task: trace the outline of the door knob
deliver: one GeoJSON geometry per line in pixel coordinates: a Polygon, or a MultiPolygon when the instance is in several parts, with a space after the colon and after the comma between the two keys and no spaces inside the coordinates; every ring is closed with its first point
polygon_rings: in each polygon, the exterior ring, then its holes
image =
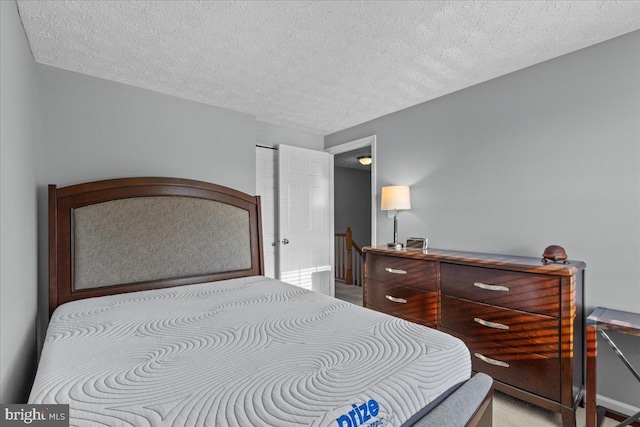
{"type": "Polygon", "coordinates": [[[282,238],[282,242],[285,246],[286,245],[289,243],[289,240],[285,238],[283,240],[282,238]]]}

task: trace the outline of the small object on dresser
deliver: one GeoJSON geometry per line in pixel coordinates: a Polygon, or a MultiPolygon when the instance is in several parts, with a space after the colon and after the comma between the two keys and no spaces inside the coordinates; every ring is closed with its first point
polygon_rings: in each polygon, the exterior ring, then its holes
{"type": "Polygon", "coordinates": [[[407,239],[406,246],[408,248],[428,249],[428,240],[427,238],[415,237],[410,237],[407,239]]]}
{"type": "Polygon", "coordinates": [[[568,257],[565,251],[561,246],[555,245],[549,245],[544,251],[542,257],[542,261],[545,265],[548,261],[557,262],[561,261],[564,264],[569,264],[568,257]]]}

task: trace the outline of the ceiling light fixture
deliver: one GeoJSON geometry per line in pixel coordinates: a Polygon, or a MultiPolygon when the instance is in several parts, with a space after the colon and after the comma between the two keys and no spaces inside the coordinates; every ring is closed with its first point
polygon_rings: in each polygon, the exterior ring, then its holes
{"type": "Polygon", "coordinates": [[[357,158],[359,162],[363,165],[370,165],[372,162],[372,157],[369,155],[362,155],[364,156],[360,156],[357,158]]]}

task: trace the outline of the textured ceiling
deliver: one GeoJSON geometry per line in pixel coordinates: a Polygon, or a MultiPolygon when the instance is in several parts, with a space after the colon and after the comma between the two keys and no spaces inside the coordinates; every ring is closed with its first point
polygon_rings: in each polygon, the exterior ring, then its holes
{"type": "Polygon", "coordinates": [[[322,135],[331,133],[640,28],[640,1],[518,1],[328,2],[122,1],[19,1],[18,6],[34,56],[37,62],[255,115],[256,119],[322,135]]]}

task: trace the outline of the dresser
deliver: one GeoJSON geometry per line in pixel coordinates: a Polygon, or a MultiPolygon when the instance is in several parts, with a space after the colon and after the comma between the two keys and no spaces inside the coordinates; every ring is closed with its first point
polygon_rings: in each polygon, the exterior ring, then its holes
{"type": "Polygon", "coordinates": [[[496,390],[562,414],[563,427],[575,427],[575,410],[584,393],[584,279],[585,263],[577,261],[545,264],[538,258],[430,249],[396,249],[384,247],[365,247],[364,307],[379,311],[446,332],[463,340],[470,350],[473,370],[493,376],[496,390]]]}

